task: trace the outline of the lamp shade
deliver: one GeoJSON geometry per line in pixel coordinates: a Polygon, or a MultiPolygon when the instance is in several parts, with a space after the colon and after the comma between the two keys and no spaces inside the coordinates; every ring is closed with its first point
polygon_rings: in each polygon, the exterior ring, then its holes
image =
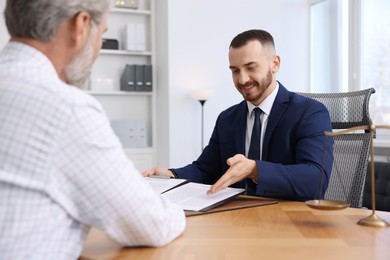
{"type": "Polygon", "coordinates": [[[191,95],[196,99],[200,101],[205,101],[209,99],[214,93],[214,90],[210,89],[196,89],[191,92],[191,95]]]}

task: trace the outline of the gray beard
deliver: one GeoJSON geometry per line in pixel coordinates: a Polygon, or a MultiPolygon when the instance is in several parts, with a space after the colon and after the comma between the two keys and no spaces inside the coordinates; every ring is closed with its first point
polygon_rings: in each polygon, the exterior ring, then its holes
{"type": "Polygon", "coordinates": [[[90,35],[84,47],[80,52],[80,53],[76,55],[66,67],[65,70],[66,75],[68,84],[75,86],[81,89],[87,89],[87,83],[89,79],[94,61],[93,56],[93,52],[94,42],[96,34],[96,31],[93,27],[90,35]]]}

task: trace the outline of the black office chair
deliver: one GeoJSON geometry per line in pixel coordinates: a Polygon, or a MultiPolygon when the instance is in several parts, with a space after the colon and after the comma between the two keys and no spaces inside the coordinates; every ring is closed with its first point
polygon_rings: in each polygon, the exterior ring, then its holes
{"type": "MultiPolygon", "coordinates": [[[[375,168],[374,166],[375,176],[375,205],[376,210],[386,211],[390,211],[390,162],[375,162],[375,168]]],[[[363,195],[363,207],[370,209],[372,209],[372,201],[371,178],[371,169],[372,168],[368,167],[367,172],[366,182],[363,195]]]]}
{"type": "MultiPolygon", "coordinates": [[[[333,137],[334,141],[333,152],[333,159],[334,159],[332,172],[328,188],[325,194],[325,199],[330,200],[347,201],[351,207],[361,208],[363,201],[363,194],[370,151],[370,131],[354,132],[333,137]]],[[[333,131],[345,129],[358,126],[368,126],[372,124],[369,112],[369,102],[371,94],[375,93],[375,89],[371,88],[365,90],[339,93],[297,93],[303,96],[317,100],[323,103],[327,108],[330,115],[333,131]]]]}

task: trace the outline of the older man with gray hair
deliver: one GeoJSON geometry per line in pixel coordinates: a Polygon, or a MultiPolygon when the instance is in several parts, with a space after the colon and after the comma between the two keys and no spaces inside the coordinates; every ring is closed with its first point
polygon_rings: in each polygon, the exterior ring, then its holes
{"type": "Polygon", "coordinates": [[[126,246],[163,246],[181,234],[186,226],[184,212],[176,205],[155,193],[124,153],[120,143],[112,131],[110,124],[100,104],[92,97],[81,90],[90,75],[91,68],[101,48],[102,34],[106,29],[110,0],[7,0],[4,16],[11,39],[0,54],[0,259],[76,259],[80,254],[90,227],[95,227],[104,231],[113,239],[126,246]]]}

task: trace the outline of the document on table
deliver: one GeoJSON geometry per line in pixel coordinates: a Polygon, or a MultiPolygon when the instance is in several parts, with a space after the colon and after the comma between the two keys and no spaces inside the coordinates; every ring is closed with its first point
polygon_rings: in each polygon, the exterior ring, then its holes
{"type": "Polygon", "coordinates": [[[148,182],[157,193],[163,193],[180,185],[182,185],[188,182],[188,180],[182,179],[175,179],[156,177],[146,177],[147,182],[148,182]]]}
{"type": "Polygon", "coordinates": [[[179,205],[183,210],[192,211],[206,211],[211,209],[245,192],[245,189],[235,188],[226,188],[212,195],[207,195],[207,191],[210,189],[211,185],[190,182],[185,179],[178,179],[155,176],[157,177],[146,177],[147,182],[151,185],[154,190],[158,193],[179,205]]]}
{"type": "Polygon", "coordinates": [[[207,195],[207,191],[212,186],[210,185],[188,182],[187,184],[181,185],[162,194],[162,196],[167,198],[179,205],[183,210],[194,211],[206,211],[211,209],[223,203],[228,200],[241,194],[245,192],[245,189],[236,188],[232,188],[228,187],[216,193],[211,195],[207,195]]]}

